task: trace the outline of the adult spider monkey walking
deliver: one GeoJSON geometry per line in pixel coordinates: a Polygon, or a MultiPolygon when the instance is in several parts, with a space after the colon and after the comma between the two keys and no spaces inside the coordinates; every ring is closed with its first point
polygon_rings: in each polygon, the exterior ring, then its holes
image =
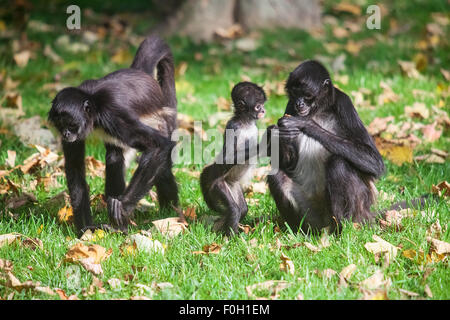
{"type": "Polygon", "coordinates": [[[340,223],[343,219],[351,219],[355,222],[364,222],[372,219],[376,214],[369,212],[375,197],[376,190],[373,181],[384,172],[384,164],[381,156],[359,117],[349,97],[340,90],[333,86],[329,73],[318,61],[306,61],[299,65],[289,76],[285,87],[289,98],[284,117],[280,118],[276,126],[269,127],[269,131],[274,128],[279,130],[280,169],[276,174],[268,176],[269,189],[283,218],[294,231],[300,227],[304,232],[315,231],[328,226],[333,230],[339,229],[340,223]]]}
{"type": "Polygon", "coordinates": [[[89,190],[85,177],[85,140],[91,132],[97,133],[104,141],[106,149],[106,169],[105,192],[109,217],[113,226],[125,231],[136,203],[156,184],[160,207],[178,206],[178,188],[172,172],[171,151],[175,144],[169,139],[176,126],[177,103],[175,90],[173,57],[169,46],[157,36],[151,35],[142,42],[130,67],[113,72],[100,79],[85,81],[77,87],[69,87],[60,91],[54,99],[48,117],[62,135],[62,143],[65,160],[65,170],[71,202],[74,211],[75,225],[80,235],[84,230],[106,226],[93,225],[89,201],[89,190]],[[131,148],[142,152],[137,169],[126,188],[124,176],[125,171],[124,152],[131,148]],[[157,69],[157,80],[152,76],[157,69]]]}

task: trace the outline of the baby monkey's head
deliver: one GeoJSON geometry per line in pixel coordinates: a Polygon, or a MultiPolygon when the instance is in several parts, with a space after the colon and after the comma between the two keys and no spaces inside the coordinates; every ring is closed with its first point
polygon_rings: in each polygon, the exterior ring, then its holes
{"type": "Polygon", "coordinates": [[[235,114],[240,116],[247,117],[250,119],[255,120],[263,118],[265,114],[264,104],[266,100],[266,95],[263,89],[259,86],[251,82],[241,82],[236,84],[232,90],[231,95],[234,106],[234,110],[235,114]]]}

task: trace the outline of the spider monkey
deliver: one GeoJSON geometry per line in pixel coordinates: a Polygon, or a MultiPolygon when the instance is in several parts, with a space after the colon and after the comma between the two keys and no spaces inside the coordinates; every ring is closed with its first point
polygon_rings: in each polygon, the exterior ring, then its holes
{"type": "Polygon", "coordinates": [[[130,67],[113,72],[99,79],[85,81],[76,87],[67,87],[58,92],[52,103],[48,116],[49,121],[57,128],[62,137],[62,144],[65,160],[65,170],[71,202],[73,208],[76,228],[79,234],[88,229],[93,229],[105,226],[93,225],[89,201],[89,189],[85,177],[85,139],[92,133],[99,135],[103,139],[106,149],[105,193],[110,221],[115,228],[126,231],[130,216],[138,201],[155,185],[157,190],[160,207],[178,206],[178,188],[172,172],[171,151],[175,144],[170,138],[171,134],[176,128],[177,103],[175,90],[173,57],[169,46],[156,35],[150,35],[140,45],[130,67]],[[127,187],[124,178],[125,169],[124,152],[130,149],[135,149],[142,152],[138,166],[127,187]],[[156,68],[158,78],[153,77],[156,68]]]}
{"type": "Polygon", "coordinates": [[[349,97],[333,85],[328,71],[318,62],[310,60],[302,63],[289,75],[285,88],[289,98],[284,117],[279,119],[277,125],[268,128],[279,130],[280,169],[276,174],[267,176],[269,188],[280,213],[291,229],[298,230],[299,227],[306,233],[330,226],[332,231],[339,231],[342,219],[351,219],[355,222],[363,222],[371,220],[375,215],[370,208],[375,199],[376,191],[374,180],[384,172],[385,167],[381,156],[359,117],[349,97]]]}
{"type": "Polygon", "coordinates": [[[242,186],[248,182],[253,172],[254,166],[251,161],[257,157],[258,147],[258,132],[255,121],[264,117],[265,113],[264,104],[267,99],[264,90],[256,84],[249,82],[239,82],[232,90],[231,95],[234,106],[234,116],[227,122],[222,152],[217,157],[214,163],[204,167],[200,177],[200,184],[204,199],[210,209],[219,212],[222,216],[215,227],[227,235],[237,232],[239,222],[246,214],[248,210],[247,204],[244,198],[242,186]]]}

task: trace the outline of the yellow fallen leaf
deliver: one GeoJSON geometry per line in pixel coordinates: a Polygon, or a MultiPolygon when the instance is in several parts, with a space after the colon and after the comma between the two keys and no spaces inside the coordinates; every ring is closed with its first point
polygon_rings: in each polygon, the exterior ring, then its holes
{"type": "Polygon", "coordinates": [[[73,209],[72,207],[67,205],[68,206],[65,206],[58,211],[58,221],[61,223],[65,222],[68,223],[72,223],[74,220],[73,209]]]}

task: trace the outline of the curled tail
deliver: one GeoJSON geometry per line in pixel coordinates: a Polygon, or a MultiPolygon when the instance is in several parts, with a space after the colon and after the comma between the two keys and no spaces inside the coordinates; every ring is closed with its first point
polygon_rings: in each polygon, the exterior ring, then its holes
{"type": "Polygon", "coordinates": [[[157,79],[164,95],[166,106],[176,109],[177,105],[174,75],[174,67],[173,56],[169,46],[160,38],[156,35],[150,35],[142,42],[137,51],[134,59],[130,68],[141,70],[149,74],[153,77],[155,69],[157,70],[157,79]]]}

